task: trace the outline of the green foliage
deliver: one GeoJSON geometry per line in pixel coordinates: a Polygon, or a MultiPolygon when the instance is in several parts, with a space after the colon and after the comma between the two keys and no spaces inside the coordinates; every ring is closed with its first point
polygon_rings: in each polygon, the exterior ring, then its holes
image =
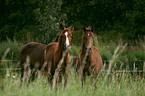
{"type": "Polygon", "coordinates": [[[85,84],[84,88],[82,88],[80,80],[80,76],[75,76],[73,72],[71,71],[68,80],[69,78],[68,83],[66,88],[63,87],[61,83],[57,89],[53,89],[47,82],[47,79],[40,75],[40,78],[38,78],[28,86],[24,83],[22,87],[20,87],[20,78],[18,74],[19,73],[12,74],[14,73],[10,73],[7,77],[3,79],[3,90],[0,90],[1,95],[4,96],[14,95],[15,96],[19,96],[23,94],[25,96],[49,96],[47,95],[52,96],[56,95],[63,96],[89,96],[112,96],[143,96],[145,93],[144,89],[145,91],[144,85],[145,87],[145,83],[144,79],[134,78],[129,74],[127,73],[118,73],[120,72],[112,73],[112,74],[105,82],[104,77],[104,75],[100,74],[99,78],[97,81],[97,88],[93,89],[91,79],[90,77],[87,78],[85,84]],[[15,79],[14,77],[15,75],[15,79]]]}
{"type": "Polygon", "coordinates": [[[76,46],[81,46],[82,37],[83,33],[83,27],[81,23],[76,21],[75,23],[71,24],[72,26],[73,24],[74,30],[72,33],[72,39],[71,43],[76,46]]]}
{"type": "MultiPolygon", "coordinates": [[[[104,79],[106,73],[102,72],[100,72],[99,78],[97,82],[97,88],[93,90],[91,78],[87,77],[86,81],[85,86],[82,90],[82,88],[79,75],[76,76],[73,72],[73,71],[70,67],[70,74],[68,80],[68,84],[66,89],[64,89],[64,87],[61,83],[57,90],[57,91],[51,87],[50,86],[47,81],[47,79],[40,75],[35,81],[28,86],[24,82],[24,86],[20,87],[20,80],[19,71],[13,70],[0,70],[1,74],[0,75],[2,77],[0,80],[0,92],[3,96],[16,95],[14,96],[25,95],[33,95],[40,96],[55,95],[66,96],[71,95],[69,96],[79,95],[88,96],[88,95],[92,96],[96,95],[101,96],[112,96],[121,95],[136,96],[141,95],[141,96],[145,94],[145,87],[144,89],[145,83],[144,78],[141,78],[135,77],[128,73],[117,71],[110,74],[112,75],[108,76],[107,80],[104,79]]],[[[7,42],[1,42],[0,45],[1,46],[0,51],[0,57],[2,57],[4,53],[7,48],[10,48],[10,52],[6,55],[5,61],[1,62],[0,68],[4,67],[3,68],[3,69],[17,67],[17,62],[7,62],[7,59],[10,59],[19,60],[19,51],[23,44],[17,41],[16,40],[12,41],[8,39],[7,42]]],[[[116,60],[120,60],[126,62],[123,64],[127,64],[131,65],[134,61],[138,60],[144,60],[145,56],[144,48],[142,51],[142,47],[138,46],[139,47],[127,47],[125,50],[116,60]]],[[[98,41],[94,39],[95,43],[95,47],[96,45],[99,49],[103,60],[110,59],[111,59],[115,49],[118,45],[112,42],[106,45],[106,42],[103,46],[103,40],[101,43],[101,37],[98,41]]],[[[70,55],[74,55],[77,56],[80,50],[80,46],[72,46],[70,50],[69,49],[70,55]]],[[[143,61],[141,61],[136,67],[141,70],[143,65],[143,61]]],[[[121,63],[117,61],[116,64],[117,69],[119,69],[121,63]]]]}
{"type": "Polygon", "coordinates": [[[76,46],[72,46],[69,51],[69,54],[72,56],[78,56],[78,55],[80,51],[80,47],[76,46]]]}
{"type": "Polygon", "coordinates": [[[129,69],[133,69],[134,65],[132,64],[136,63],[136,66],[135,67],[139,70],[143,70],[143,67],[145,59],[145,51],[139,50],[137,51],[132,51],[126,54],[124,54],[122,61],[124,61],[124,62],[129,64],[129,69]],[[126,59],[127,59],[127,60],[126,61],[126,59]]]}
{"type": "Polygon", "coordinates": [[[56,34],[60,32],[59,27],[60,23],[63,22],[62,17],[65,15],[60,12],[61,8],[62,1],[61,0],[57,0],[57,2],[54,0],[46,0],[45,2],[39,1],[40,5],[40,7],[38,7],[38,8],[34,10],[35,15],[35,19],[38,23],[38,25],[37,25],[40,31],[41,39],[40,39],[42,43],[48,44],[48,43],[52,42],[56,35],[56,34]],[[46,4],[41,4],[44,3],[46,4]]]}
{"type": "Polygon", "coordinates": [[[38,28],[37,30],[36,26],[33,26],[29,25],[31,26],[26,26],[19,31],[18,33],[16,32],[14,33],[14,37],[12,37],[16,40],[20,40],[24,43],[26,43],[32,41],[41,42],[37,40],[40,38],[38,28]]]}
{"type": "Polygon", "coordinates": [[[58,27],[60,23],[65,23],[65,25],[72,25],[76,28],[75,29],[73,44],[78,45],[79,45],[81,34],[82,26],[94,25],[95,29],[96,29],[95,34],[102,36],[104,39],[103,41],[107,41],[110,42],[110,39],[111,40],[117,43],[122,39],[123,42],[136,43],[136,40],[143,39],[145,34],[145,26],[144,28],[145,22],[144,14],[145,10],[145,1],[143,0],[129,0],[125,1],[117,0],[90,0],[84,0],[86,1],[80,0],[71,1],[61,0],[48,0],[41,0],[43,1],[35,0],[31,0],[27,1],[23,0],[1,0],[0,3],[1,7],[0,12],[1,13],[0,18],[0,41],[5,41],[7,37],[13,40],[13,39],[20,40],[24,42],[35,41],[46,43],[52,42],[56,35],[56,34],[60,32],[59,27],[58,27]],[[108,37],[107,38],[106,40],[104,37],[108,37]]]}
{"type": "MultiPolygon", "coordinates": [[[[116,57],[114,64],[116,63],[117,65],[116,64],[116,69],[119,69],[122,62],[123,64],[124,62],[123,68],[125,68],[129,67],[130,70],[134,69],[133,68],[133,64],[136,63],[136,68],[139,68],[137,69],[142,70],[143,68],[143,63],[145,59],[145,55],[144,48],[140,47],[143,45],[141,45],[137,47],[132,47],[128,46],[124,51],[122,54],[121,53],[117,59],[116,57]],[[140,60],[142,61],[137,61],[140,60]]],[[[0,44],[1,48],[0,49],[0,57],[2,57],[7,48],[10,48],[10,52],[7,55],[5,59],[8,60],[18,60],[19,62],[19,53],[21,48],[24,44],[15,40],[13,41],[12,42],[9,38],[8,41],[2,42],[0,44]]],[[[108,44],[103,44],[103,43],[100,38],[99,40],[95,39],[94,42],[94,46],[98,47],[101,56],[104,62],[105,60],[108,67],[109,62],[108,59],[109,61],[112,57],[114,53],[114,51],[118,45],[113,42],[112,42],[108,44]]],[[[76,46],[72,44],[71,48],[70,48],[69,52],[71,56],[78,56],[79,53],[81,48],[81,45],[80,46],[76,46]]],[[[11,62],[6,64],[5,68],[9,67],[9,68],[14,66],[10,66],[14,64],[11,64],[16,62],[11,62]]],[[[81,42],[79,43],[81,44],[81,42]]]]}
{"type": "Polygon", "coordinates": [[[20,48],[21,48],[23,44],[16,41],[17,40],[11,41],[9,38],[8,41],[2,42],[0,44],[1,48],[0,49],[0,57],[2,57],[3,56],[5,51],[6,51],[7,48],[10,48],[10,51],[7,55],[5,59],[15,60],[19,60],[19,56],[20,48]]]}
{"type": "MultiPolygon", "coordinates": [[[[20,40],[25,40],[21,37],[26,36],[27,32],[30,33],[28,32],[33,32],[34,35],[35,33],[35,31],[31,31],[30,28],[26,29],[28,28],[26,27],[31,26],[32,29],[36,29],[35,24],[33,13],[32,11],[36,8],[38,4],[37,3],[37,2],[32,0],[28,2],[24,0],[19,0],[21,1],[15,0],[17,1],[6,0],[2,0],[0,3],[1,4],[1,8],[0,13],[1,13],[0,18],[0,40],[3,41],[8,39],[6,39],[7,37],[11,39],[11,40],[15,38],[15,39],[20,40]],[[23,30],[27,29],[27,31],[24,32],[23,30]]],[[[23,37],[26,38],[28,37],[23,37]]]]}
{"type": "Polygon", "coordinates": [[[117,0],[94,0],[89,0],[81,1],[83,0],[78,0],[72,1],[70,4],[70,1],[63,0],[62,7],[62,12],[66,13],[68,18],[67,21],[70,24],[75,24],[75,22],[78,22],[83,25],[94,25],[94,26],[101,36],[106,36],[111,40],[118,41],[120,38],[126,41],[123,42],[130,42],[128,41],[134,42],[134,40],[138,40],[138,38],[144,38],[145,33],[144,28],[145,23],[142,23],[145,21],[144,16],[145,7],[143,6],[145,3],[145,1],[143,0],[129,0],[125,1],[117,0]]]}

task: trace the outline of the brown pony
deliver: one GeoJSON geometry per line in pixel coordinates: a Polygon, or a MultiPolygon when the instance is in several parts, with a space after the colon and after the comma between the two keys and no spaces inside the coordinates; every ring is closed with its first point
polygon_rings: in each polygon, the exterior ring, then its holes
{"type": "Polygon", "coordinates": [[[94,45],[93,47],[93,42],[94,34],[93,36],[94,31],[94,27],[90,28],[91,27],[87,28],[84,25],[84,29],[82,30],[84,30],[82,38],[82,41],[81,50],[78,57],[75,60],[74,58],[73,64],[77,72],[79,71],[81,72],[81,76],[82,86],[84,86],[84,82],[86,77],[86,75],[91,75],[92,72],[93,74],[93,78],[95,82],[95,78],[97,78],[97,76],[102,67],[102,58],[101,58],[99,50],[94,45]]]}
{"type": "Polygon", "coordinates": [[[64,52],[65,52],[65,56],[63,61],[61,65],[60,74],[65,76],[66,77],[65,80],[67,84],[67,79],[69,70],[66,70],[67,66],[69,66],[71,62],[70,57],[68,51],[68,50],[70,46],[71,38],[72,34],[71,33],[73,32],[74,28],[68,27],[70,28],[65,28],[61,23],[60,27],[62,31],[59,37],[59,38],[58,42],[53,42],[47,45],[46,45],[39,43],[35,42],[31,42],[23,46],[21,50],[20,51],[20,62],[22,70],[21,71],[21,83],[23,80],[24,74],[27,68],[26,61],[29,61],[30,65],[29,64],[31,71],[31,77],[29,81],[33,81],[35,77],[36,73],[36,70],[42,70],[42,73],[46,76],[48,76],[48,80],[51,82],[53,78],[55,71],[61,59],[64,52]]]}

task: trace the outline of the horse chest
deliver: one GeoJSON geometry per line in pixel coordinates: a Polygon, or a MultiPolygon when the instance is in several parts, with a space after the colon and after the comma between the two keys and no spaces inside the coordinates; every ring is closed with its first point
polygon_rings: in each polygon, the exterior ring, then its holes
{"type": "Polygon", "coordinates": [[[90,56],[88,55],[89,56],[84,57],[86,56],[81,56],[79,60],[80,65],[84,64],[86,66],[90,65],[91,59],[90,61],[90,56]]]}

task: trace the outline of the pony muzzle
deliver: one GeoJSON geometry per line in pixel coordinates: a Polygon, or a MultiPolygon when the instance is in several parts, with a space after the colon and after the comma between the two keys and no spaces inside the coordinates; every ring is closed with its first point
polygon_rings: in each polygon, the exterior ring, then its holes
{"type": "Polygon", "coordinates": [[[65,49],[70,49],[71,47],[71,45],[67,45],[69,46],[65,46],[65,49]]]}
{"type": "Polygon", "coordinates": [[[87,46],[86,49],[86,50],[90,51],[91,50],[91,46],[87,46]]]}

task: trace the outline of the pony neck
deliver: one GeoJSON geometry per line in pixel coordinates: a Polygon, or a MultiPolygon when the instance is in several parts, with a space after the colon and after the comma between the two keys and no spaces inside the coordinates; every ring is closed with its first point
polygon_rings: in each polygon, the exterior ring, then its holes
{"type": "Polygon", "coordinates": [[[62,41],[62,37],[60,35],[58,42],[58,46],[57,51],[60,52],[61,56],[65,50],[64,43],[62,41]]]}
{"type": "Polygon", "coordinates": [[[81,55],[85,55],[86,53],[86,47],[84,43],[85,42],[82,42],[81,49],[81,55]]]}

